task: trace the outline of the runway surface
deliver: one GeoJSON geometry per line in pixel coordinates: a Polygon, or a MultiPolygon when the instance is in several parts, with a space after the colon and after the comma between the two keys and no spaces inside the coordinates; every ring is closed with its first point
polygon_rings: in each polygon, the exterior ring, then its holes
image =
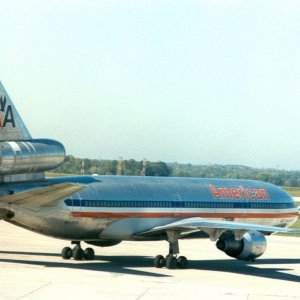
{"type": "Polygon", "coordinates": [[[261,299],[300,299],[300,238],[294,237],[272,236],[267,238],[269,243],[266,253],[259,259],[254,262],[243,262],[230,258],[216,248],[213,242],[206,240],[184,240],[180,242],[181,254],[186,256],[189,260],[189,267],[185,270],[179,270],[157,269],[153,267],[153,257],[158,254],[167,254],[168,242],[124,242],[116,246],[108,248],[94,248],[97,258],[93,261],[66,261],[61,259],[60,254],[61,250],[68,242],[42,236],[0,221],[0,299],[10,300],[15,299],[34,300],[39,299],[134,299],[138,300],[161,299],[246,299],[254,300],[261,299]]]}

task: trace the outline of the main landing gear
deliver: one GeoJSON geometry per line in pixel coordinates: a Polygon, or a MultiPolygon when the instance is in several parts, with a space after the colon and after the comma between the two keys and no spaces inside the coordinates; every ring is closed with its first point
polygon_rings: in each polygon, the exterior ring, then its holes
{"type": "Polygon", "coordinates": [[[63,259],[69,259],[73,257],[74,260],[84,260],[82,259],[89,260],[93,260],[95,256],[94,250],[91,248],[86,248],[84,251],[81,247],[80,242],[75,241],[77,242],[72,242],[72,244],[76,244],[76,245],[72,250],[70,247],[66,247],[62,249],[62,251],[61,255],[63,259]]]}
{"type": "Polygon", "coordinates": [[[179,256],[177,259],[177,256],[172,255],[168,254],[165,259],[162,255],[157,255],[154,260],[154,266],[157,268],[161,268],[165,266],[169,269],[174,269],[178,268],[181,269],[185,269],[187,266],[187,262],[188,264],[187,258],[184,256],[179,256]]]}
{"type": "Polygon", "coordinates": [[[178,240],[179,234],[176,232],[171,232],[167,231],[168,240],[169,244],[169,254],[165,257],[161,255],[157,255],[154,260],[154,266],[157,268],[161,268],[165,266],[169,269],[176,269],[174,268],[184,269],[187,267],[188,259],[184,256],[179,256],[177,259],[177,255],[179,252],[179,244],[178,240]]]}

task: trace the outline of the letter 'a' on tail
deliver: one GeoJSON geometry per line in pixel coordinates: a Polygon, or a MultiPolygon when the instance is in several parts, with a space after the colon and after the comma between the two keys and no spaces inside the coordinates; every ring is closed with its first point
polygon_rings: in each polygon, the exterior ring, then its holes
{"type": "Polygon", "coordinates": [[[29,132],[13,104],[9,96],[0,81],[0,141],[11,141],[30,140],[31,136],[29,132]]]}

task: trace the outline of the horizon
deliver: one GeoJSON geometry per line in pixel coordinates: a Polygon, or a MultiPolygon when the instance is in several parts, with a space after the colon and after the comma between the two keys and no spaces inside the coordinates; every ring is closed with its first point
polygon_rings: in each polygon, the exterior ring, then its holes
{"type": "MultiPolygon", "coordinates": [[[[146,158],[143,159],[127,158],[121,157],[123,161],[128,161],[133,160],[137,162],[143,162],[144,159],[148,162],[158,163],[160,162],[165,163],[168,165],[176,164],[181,165],[202,166],[218,166],[231,167],[229,166],[236,167],[241,167],[253,169],[264,170],[287,171],[285,172],[300,172],[300,168],[299,170],[295,169],[284,169],[268,167],[256,167],[247,165],[231,164],[221,164],[215,163],[195,164],[187,162],[175,162],[156,160],[149,160],[146,158]]],[[[75,158],[75,159],[84,160],[89,160],[108,161],[119,161],[120,157],[116,158],[95,158],[81,157],[77,157],[71,154],[66,154],[66,156],[71,156],[75,158]]]]}

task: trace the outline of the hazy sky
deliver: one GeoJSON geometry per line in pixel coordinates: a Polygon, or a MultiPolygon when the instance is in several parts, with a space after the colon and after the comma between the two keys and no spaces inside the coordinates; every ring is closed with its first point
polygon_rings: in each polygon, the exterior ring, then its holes
{"type": "Polygon", "coordinates": [[[13,100],[33,136],[54,138],[64,143],[67,153],[80,157],[115,159],[119,157],[171,162],[233,164],[239,164],[257,167],[276,167],[288,169],[300,169],[300,1],[255,0],[159,1],[92,1],[0,0],[0,79],[13,100]]]}

